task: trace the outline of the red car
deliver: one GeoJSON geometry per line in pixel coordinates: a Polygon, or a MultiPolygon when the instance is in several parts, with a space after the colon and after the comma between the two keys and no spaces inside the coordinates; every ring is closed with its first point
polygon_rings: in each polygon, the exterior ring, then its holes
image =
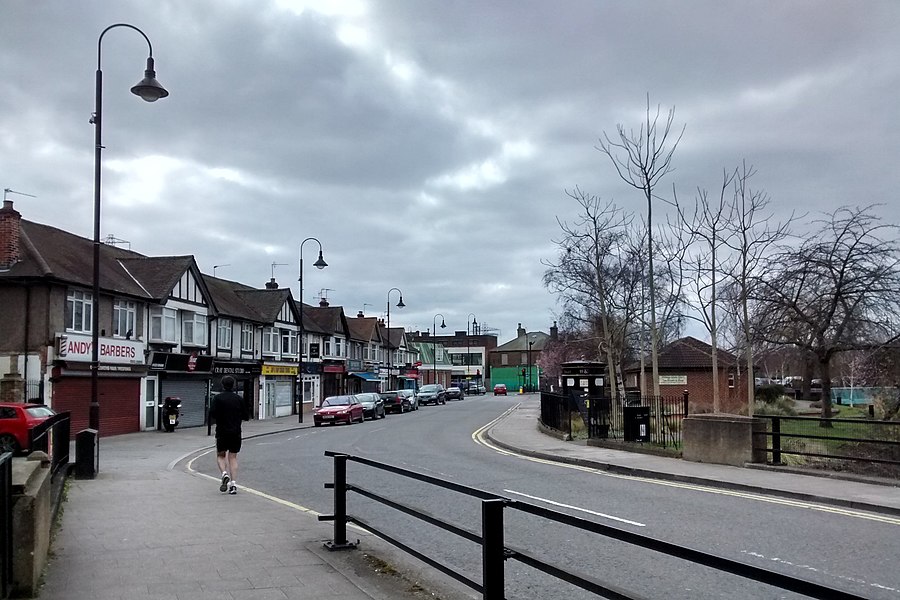
{"type": "Polygon", "coordinates": [[[318,427],[325,423],[337,423],[342,422],[348,424],[364,421],[364,409],[362,404],[355,395],[342,395],[338,396],[327,397],[323,402],[322,405],[314,410],[314,425],[318,427]]]}
{"type": "Polygon", "coordinates": [[[493,395],[502,395],[507,396],[507,386],[504,384],[496,384],[493,388],[493,395]]]}
{"type": "Polygon", "coordinates": [[[0,403],[0,453],[11,452],[27,451],[29,444],[29,430],[46,419],[56,414],[52,409],[40,404],[12,403],[0,403]]]}

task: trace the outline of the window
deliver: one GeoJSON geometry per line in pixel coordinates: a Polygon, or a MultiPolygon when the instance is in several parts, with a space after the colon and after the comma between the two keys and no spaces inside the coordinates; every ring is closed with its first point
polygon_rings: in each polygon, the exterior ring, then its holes
{"type": "Polygon", "coordinates": [[[78,290],[69,290],[67,297],[66,310],[66,327],[67,331],[80,332],[91,332],[93,302],[91,293],[78,290]]]}
{"type": "Polygon", "coordinates": [[[340,357],[344,356],[343,349],[343,339],[335,336],[335,356],[340,357]]]}
{"type": "Polygon", "coordinates": [[[280,333],[279,329],[272,327],[266,327],[263,329],[262,350],[263,354],[278,354],[280,339],[280,333]]]}
{"type": "Polygon", "coordinates": [[[117,337],[123,337],[127,339],[134,337],[136,318],[136,305],[134,302],[117,299],[114,304],[113,321],[113,335],[117,337]]]}
{"type": "Polygon", "coordinates": [[[324,347],[323,356],[332,356],[331,350],[332,348],[332,341],[330,336],[326,336],[324,339],[324,347]]]}
{"type": "Polygon", "coordinates": [[[173,343],[177,342],[176,336],[177,326],[177,312],[173,309],[158,306],[151,308],[150,321],[150,339],[153,341],[159,341],[173,343]]]}
{"type": "Polygon", "coordinates": [[[509,364],[508,354],[504,353],[502,354],[501,355],[501,365],[506,366],[509,364]]]}
{"type": "Polygon", "coordinates": [[[182,318],[182,344],[198,346],[205,346],[207,343],[207,319],[206,315],[201,314],[188,311],[184,311],[182,318]]]}
{"type": "Polygon", "coordinates": [[[520,364],[528,364],[529,362],[527,353],[523,352],[520,357],[520,364]]]}
{"type": "Polygon", "coordinates": [[[217,340],[216,344],[218,348],[227,349],[232,349],[232,321],[229,319],[224,319],[220,318],[217,322],[217,340]]]}
{"type": "Polygon", "coordinates": [[[443,346],[436,346],[435,349],[435,357],[437,361],[443,361],[443,346]]]}
{"type": "Polygon", "coordinates": [[[250,323],[242,323],[241,330],[241,350],[243,351],[252,352],[254,347],[253,338],[254,340],[253,329],[253,325],[250,323]]]}
{"type": "Polygon", "coordinates": [[[730,388],[734,388],[735,386],[735,376],[732,372],[728,377],[728,387],[730,388]]]}
{"type": "Polygon", "coordinates": [[[293,330],[283,329],[281,339],[281,351],[283,355],[297,355],[297,332],[293,330]]]}

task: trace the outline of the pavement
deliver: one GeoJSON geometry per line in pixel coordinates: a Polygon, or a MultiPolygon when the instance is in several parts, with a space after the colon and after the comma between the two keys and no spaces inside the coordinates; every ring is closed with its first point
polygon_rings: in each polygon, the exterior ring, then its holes
{"type": "MultiPolygon", "coordinates": [[[[95,600],[280,600],[292,599],[359,600],[474,598],[476,594],[363,531],[353,531],[350,537],[362,540],[358,551],[329,552],[322,544],[331,538],[331,523],[319,523],[315,515],[301,507],[243,488],[236,497],[211,492],[212,480],[187,468],[188,460],[215,443],[204,428],[190,428],[172,434],[145,432],[100,439],[100,474],[93,480],[70,480],[60,526],[52,542],[51,557],[38,598],[45,600],[88,598],[95,600]]],[[[862,479],[851,481],[794,472],[699,463],[560,440],[538,430],[539,396],[520,395],[521,403],[486,429],[486,440],[501,448],[531,457],[590,467],[627,476],[645,477],[781,497],[900,516],[900,482],[862,479]]],[[[244,439],[312,426],[310,422],[298,424],[295,416],[244,423],[244,439]]]]}

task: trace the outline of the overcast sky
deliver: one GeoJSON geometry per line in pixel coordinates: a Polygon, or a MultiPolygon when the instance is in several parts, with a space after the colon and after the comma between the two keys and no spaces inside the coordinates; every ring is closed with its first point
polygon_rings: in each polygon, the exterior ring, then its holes
{"type": "Polygon", "coordinates": [[[603,132],[640,125],[646,102],[675,110],[675,125],[687,127],[664,187],[691,198],[698,187],[715,188],[723,170],[746,160],[759,170],[753,184],[769,193],[777,210],[822,211],[845,205],[885,204],[878,210],[889,222],[900,223],[900,1],[696,1],[692,2],[551,1],[181,0],[54,1],[2,0],[0,4],[0,187],[37,196],[8,195],[24,218],[93,237],[93,108],[98,36],[110,24],[125,22],[142,29],[152,42],[158,78],[171,96],[148,105],[127,91],[142,77],[148,46],[138,33],[121,27],[105,35],[101,51],[104,86],[102,236],[114,235],[145,255],[194,255],[202,271],[219,276],[262,288],[274,273],[277,282],[297,294],[299,244],[309,236],[321,240],[328,269],[315,270],[316,242],[304,244],[304,301],[315,304],[322,289],[349,314],[384,315],[389,288],[400,287],[407,308],[391,310],[391,325],[426,331],[442,313],[448,330],[465,330],[469,317],[498,330],[501,343],[515,337],[516,324],[546,332],[560,308],[541,283],[542,259],[553,259],[559,219],[574,218],[577,206],[564,192],[576,186],[641,213],[645,208],[640,193],[623,185],[596,145],[603,132]]]}

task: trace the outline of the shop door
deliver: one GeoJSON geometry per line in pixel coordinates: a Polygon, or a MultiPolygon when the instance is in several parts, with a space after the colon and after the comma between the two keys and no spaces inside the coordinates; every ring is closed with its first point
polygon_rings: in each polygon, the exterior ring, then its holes
{"type": "Polygon", "coordinates": [[[276,383],[272,380],[267,380],[265,387],[265,411],[261,418],[271,418],[275,416],[276,408],[276,383]]]}
{"type": "Polygon", "coordinates": [[[148,377],[145,379],[144,412],[145,417],[144,430],[154,430],[157,428],[158,402],[157,392],[158,388],[158,379],[155,377],[148,377]]]}

